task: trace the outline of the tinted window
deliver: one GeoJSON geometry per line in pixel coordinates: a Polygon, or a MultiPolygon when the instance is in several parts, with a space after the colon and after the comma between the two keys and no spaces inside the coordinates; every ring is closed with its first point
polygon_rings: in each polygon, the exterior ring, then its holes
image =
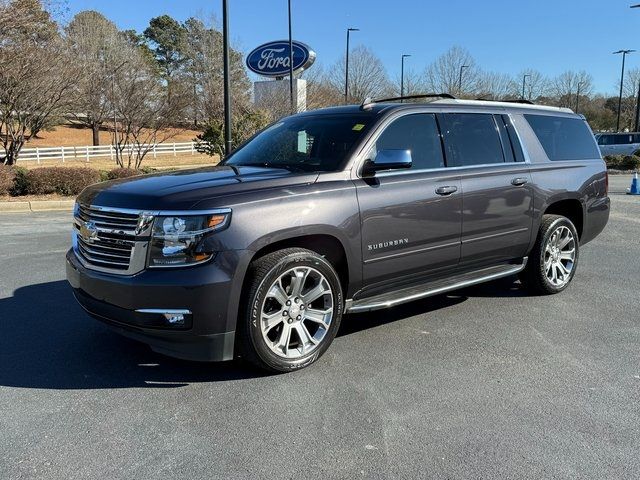
{"type": "Polygon", "coordinates": [[[584,120],[577,118],[525,114],[525,117],[534,131],[550,160],[556,161],[600,158],[600,153],[593,139],[593,134],[584,120]]]}
{"type": "Polygon", "coordinates": [[[374,159],[376,152],[385,149],[406,149],[411,151],[412,159],[412,169],[444,168],[444,161],[437,123],[434,114],[413,114],[404,116],[392,122],[383,132],[378,139],[369,157],[374,159]]]}
{"type": "Polygon", "coordinates": [[[486,114],[468,114],[446,114],[442,115],[443,122],[442,127],[448,166],[464,166],[503,163],[504,159],[501,142],[497,126],[492,115],[486,114]]]}
{"type": "Polygon", "coordinates": [[[223,164],[241,166],[259,166],[306,171],[333,171],[339,168],[354,145],[368,130],[373,117],[366,115],[306,115],[286,118],[262,131],[248,143],[233,153],[223,164]]]}
{"type": "Polygon", "coordinates": [[[497,124],[502,144],[505,161],[510,162],[514,162],[515,160],[514,152],[505,122],[502,116],[498,116],[494,116],[494,120],[497,124]]]}

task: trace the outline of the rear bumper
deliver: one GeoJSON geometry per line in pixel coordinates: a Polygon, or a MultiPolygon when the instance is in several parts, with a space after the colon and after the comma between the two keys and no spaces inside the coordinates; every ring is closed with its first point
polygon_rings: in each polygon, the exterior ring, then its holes
{"type": "Polygon", "coordinates": [[[90,315],[106,324],[117,333],[149,344],[154,351],[182,359],[202,361],[232,360],[234,353],[235,324],[238,310],[238,300],[242,281],[237,279],[238,271],[243,272],[242,266],[246,256],[244,251],[220,252],[214,261],[194,267],[181,269],[146,270],[132,276],[124,276],[101,273],[86,268],[79,263],[71,249],[66,256],[66,266],[67,278],[79,303],[90,315]],[[162,315],[137,311],[149,309],[160,310],[189,310],[183,325],[171,325],[165,321],[162,315]]]}

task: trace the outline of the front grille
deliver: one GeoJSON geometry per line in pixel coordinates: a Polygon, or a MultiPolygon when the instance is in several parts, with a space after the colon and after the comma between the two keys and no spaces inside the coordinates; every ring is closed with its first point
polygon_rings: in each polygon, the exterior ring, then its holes
{"type": "Polygon", "coordinates": [[[87,268],[103,271],[124,274],[130,274],[135,273],[141,269],[140,261],[134,261],[136,250],[146,250],[146,241],[137,241],[136,230],[139,224],[140,214],[136,212],[83,205],[77,205],[74,221],[75,237],[74,250],[77,256],[87,268]],[[93,235],[83,235],[83,229],[89,227],[93,235]]]}
{"type": "Polygon", "coordinates": [[[96,227],[106,229],[134,232],[137,226],[139,218],[139,213],[119,212],[101,209],[94,207],[80,205],[77,212],[78,218],[82,221],[90,221],[94,223],[96,227]]]}

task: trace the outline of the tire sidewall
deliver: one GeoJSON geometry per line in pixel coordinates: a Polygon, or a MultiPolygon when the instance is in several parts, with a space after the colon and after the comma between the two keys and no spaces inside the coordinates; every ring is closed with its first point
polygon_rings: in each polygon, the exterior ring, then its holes
{"type": "Polygon", "coordinates": [[[570,284],[577,270],[579,259],[579,239],[576,228],[570,220],[565,217],[559,217],[550,224],[542,233],[537,254],[537,267],[540,280],[546,290],[552,293],[558,293],[566,289],[570,284]],[[551,236],[559,226],[565,226],[569,228],[574,238],[575,248],[575,258],[573,267],[569,276],[569,280],[562,286],[557,286],[551,283],[547,277],[544,265],[545,247],[551,236]]]}
{"type": "Polygon", "coordinates": [[[317,254],[300,252],[288,255],[277,262],[264,276],[256,289],[252,290],[249,296],[249,308],[247,313],[248,331],[250,340],[257,355],[268,367],[280,371],[288,371],[302,368],[318,359],[329,347],[336,335],[343,312],[343,306],[342,289],[337,274],[331,265],[323,258],[317,254]],[[275,280],[286,271],[299,266],[300,267],[307,266],[316,269],[324,276],[331,287],[333,294],[333,315],[330,326],[320,346],[304,356],[294,359],[286,359],[273,353],[265,343],[261,332],[261,309],[267,293],[275,280]]]}

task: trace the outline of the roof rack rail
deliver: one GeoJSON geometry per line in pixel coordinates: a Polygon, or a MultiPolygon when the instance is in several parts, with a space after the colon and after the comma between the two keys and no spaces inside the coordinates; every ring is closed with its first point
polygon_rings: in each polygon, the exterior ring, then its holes
{"type": "Polygon", "coordinates": [[[535,105],[535,103],[529,100],[525,99],[508,99],[504,100],[499,100],[499,102],[509,103],[513,103],[531,105],[535,105]]]}
{"type": "Polygon", "coordinates": [[[372,100],[369,96],[362,103],[360,107],[361,110],[365,110],[371,108],[374,104],[378,103],[408,100],[426,98],[437,98],[456,99],[456,97],[448,93],[432,93],[428,94],[421,94],[405,96],[393,97],[372,100]]]}

